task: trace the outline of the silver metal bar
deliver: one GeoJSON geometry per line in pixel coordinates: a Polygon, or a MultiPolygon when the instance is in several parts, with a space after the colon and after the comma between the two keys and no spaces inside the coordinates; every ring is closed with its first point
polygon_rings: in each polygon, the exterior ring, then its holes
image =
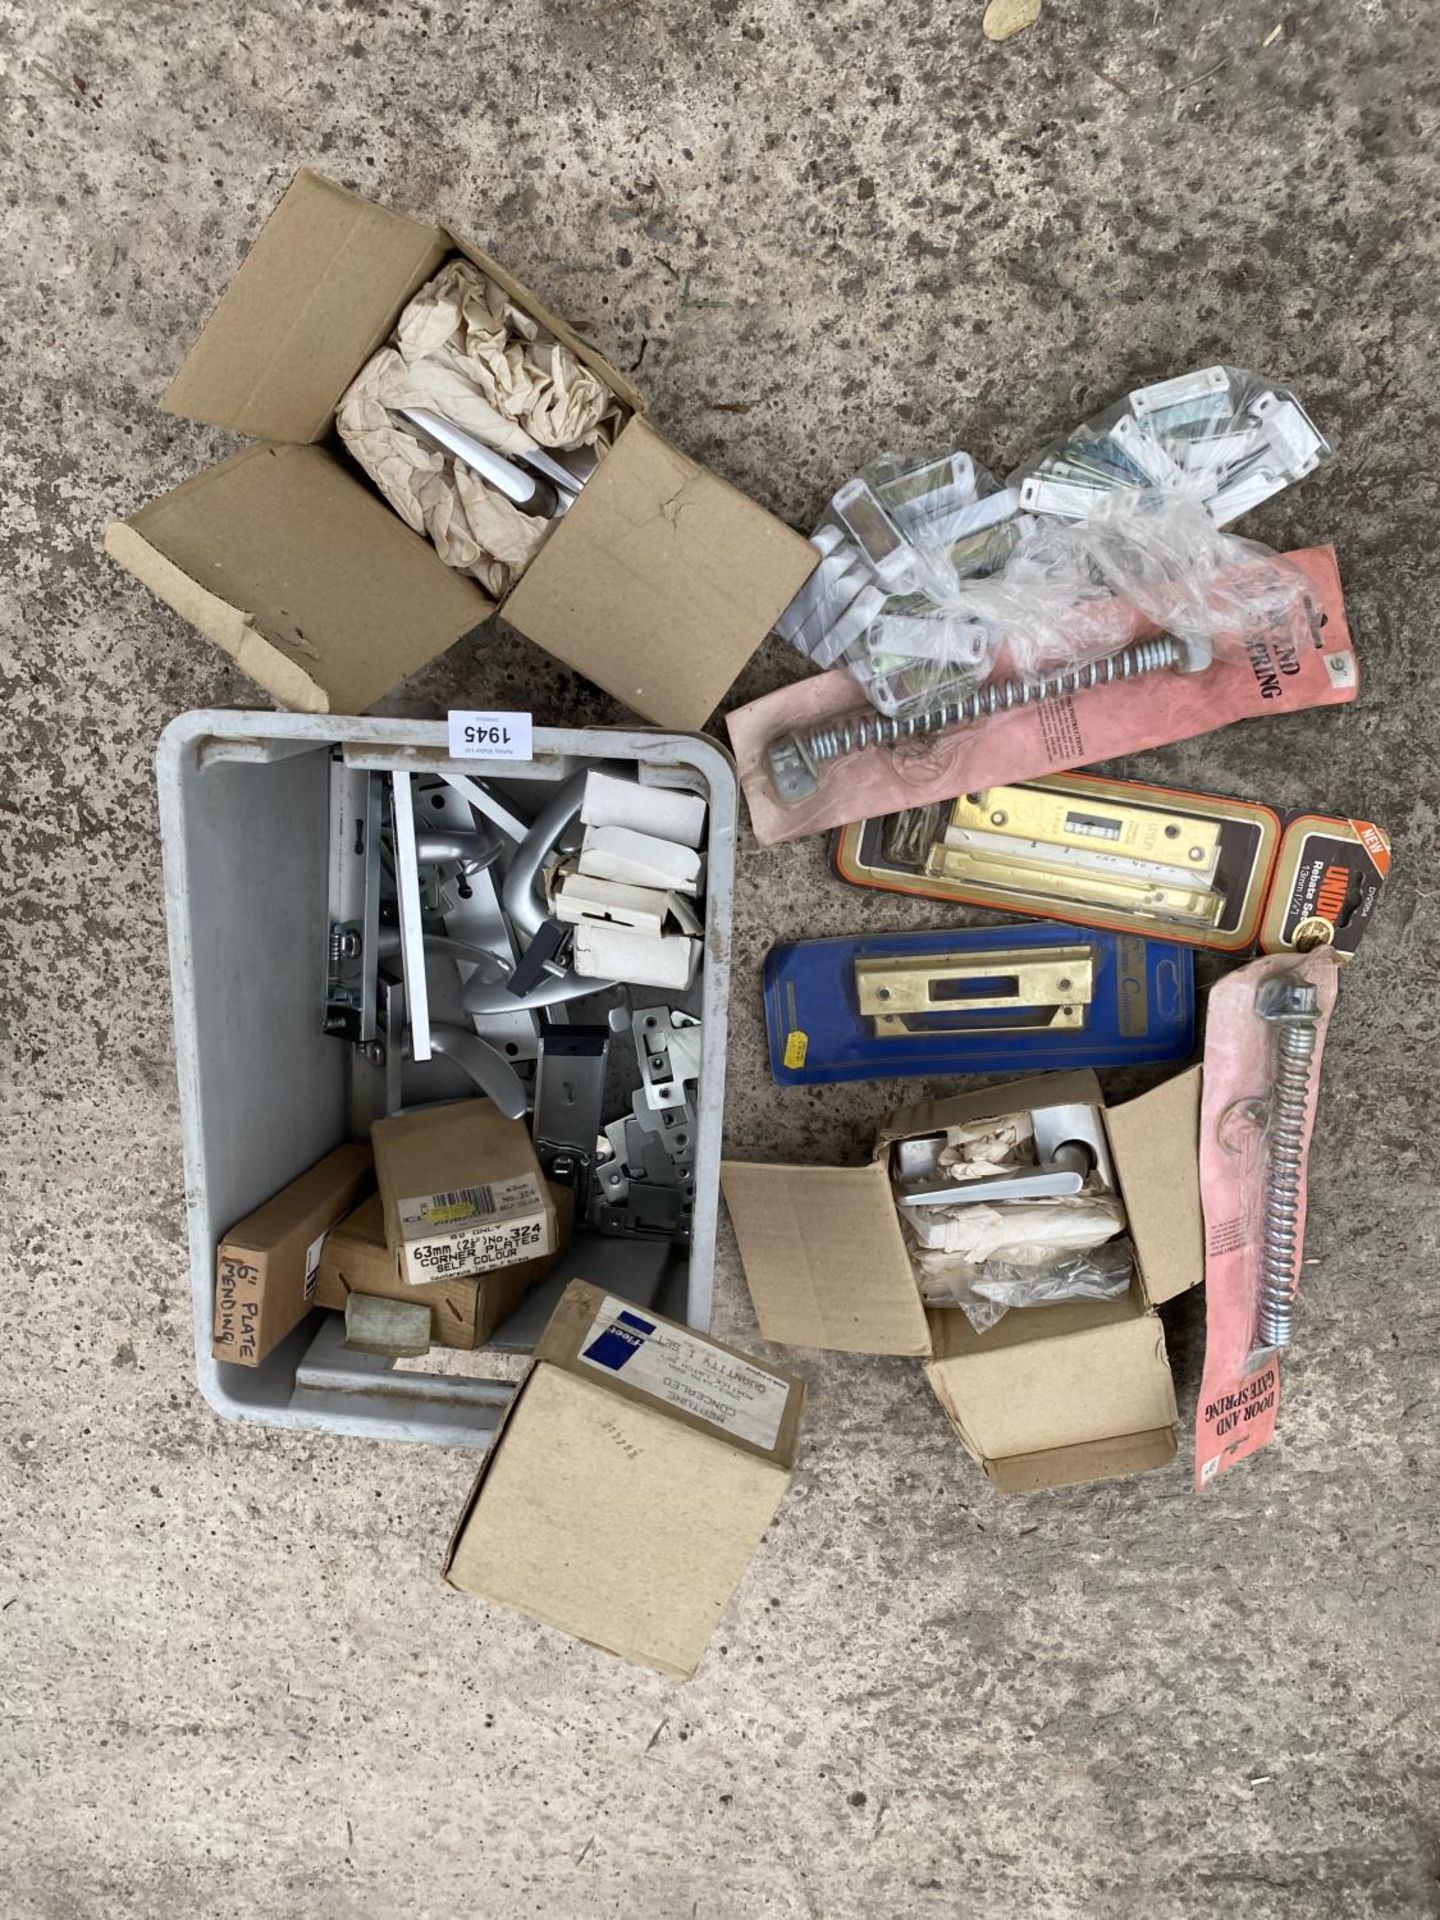
{"type": "Polygon", "coordinates": [[[467,775],[445,773],[441,776],[445,783],[510,840],[516,843],[523,841],[530,830],[530,824],[509,809],[478,781],[467,775]]]}
{"type": "Polygon", "coordinates": [[[392,814],[396,883],[400,923],[402,964],[409,1012],[412,1056],[422,1063],[431,1057],[428,997],[420,901],[420,885],[416,846],[412,777],[407,771],[392,773],[392,814]]]}
{"type": "Polygon", "coordinates": [[[999,1174],[989,1178],[897,1189],[897,1198],[906,1204],[923,1207],[937,1207],[1072,1195],[1080,1194],[1084,1185],[1084,1174],[1070,1169],[1039,1168],[999,1174]]]}
{"type": "Polygon", "coordinates": [[[547,518],[554,516],[558,503],[557,488],[537,472],[527,471],[470,433],[426,408],[396,407],[394,411],[447,452],[464,463],[524,513],[547,518]]]}
{"type": "Polygon", "coordinates": [[[337,1313],[322,1312],[317,1332],[295,1372],[296,1390],[315,1394],[368,1395],[396,1402],[396,1411],[409,1419],[427,1418],[426,1403],[470,1409],[503,1409],[514,1396],[514,1382],[442,1374],[396,1371],[392,1359],[346,1349],[344,1317],[337,1313]]]}

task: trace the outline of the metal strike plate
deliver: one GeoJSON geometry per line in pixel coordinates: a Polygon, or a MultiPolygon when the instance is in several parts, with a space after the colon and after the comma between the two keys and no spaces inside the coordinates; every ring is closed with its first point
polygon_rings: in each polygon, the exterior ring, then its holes
{"type": "Polygon", "coordinates": [[[632,1122],[634,1127],[659,1140],[670,1159],[682,1168],[694,1165],[697,1120],[694,1109],[687,1099],[678,1106],[651,1108],[638,1089],[632,1097],[632,1122]]]}
{"type": "Polygon", "coordinates": [[[1015,841],[1031,842],[1050,850],[1068,849],[1082,856],[1122,856],[1126,861],[1146,863],[1144,869],[1129,868],[1140,877],[1176,880],[1182,875],[1208,883],[1214,875],[1220,851],[1220,824],[1161,809],[1118,804],[1107,800],[1075,797],[1035,787],[1014,785],[994,787],[963,795],[955,800],[949,827],[963,831],[1002,834],[1015,841]]]}
{"type": "Polygon", "coordinates": [[[688,1240],[693,1199],[693,1126],[684,1127],[689,1151],[677,1150],[671,1124],[680,1122],[683,1109],[640,1114],[643,1103],[637,1091],[635,1098],[636,1111],[604,1128],[612,1156],[596,1165],[589,1214],[591,1224],[604,1234],[660,1235],[680,1241],[688,1240]]]}
{"type": "Polygon", "coordinates": [[[861,1016],[873,1020],[876,1037],[887,1038],[963,1033],[1083,1027],[1093,994],[1093,958],[1088,945],[1056,948],[984,951],[967,955],[948,954],[860,958],[855,963],[856,992],[861,1016]],[[1000,1014],[1009,1018],[972,1018],[1000,1014]]]}
{"type": "Polygon", "coordinates": [[[699,1081],[702,1029],[699,1018],[661,1005],[636,1009],[632,1016],[632,1035],[642,1078],[642,1091],[646,1105],[655,1110],[685,1105],[684,1084],[699,1081]]]}

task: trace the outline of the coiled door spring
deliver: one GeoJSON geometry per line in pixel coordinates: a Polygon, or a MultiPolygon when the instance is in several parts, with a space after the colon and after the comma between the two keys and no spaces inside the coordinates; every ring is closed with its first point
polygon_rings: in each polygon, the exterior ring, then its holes
{"type": "Polygon", "coordinates": [[[994,714],[1166,669],[1189,666],[1191,650],[1173,636],[1163,634],[1086,665],[1068,668],[1037,679],[1008,678],[991,682],[973,692],[903,717],[886,716],[872,709],[847,713],[806,730],[778,735],[766,748],[770,777],[778,799],[794,805],[815,793],[824,766],[875,746],[894,747],[984,719],[994,714]]]}
{"type": "Polygon", "coordinates": [[[1257,1346],[1262,1349],[1284,1349],[1290,1347],[1301,1257],[1300,1224],[1305,1133],[1310,1105],[1312,1071],[1318,1036],[1319,1008],[1316,988],[1301,981],[1269,982],[1257,998],[1257,1013],[1276,1027],[1274,1073],[1268,1125],[1268,1147],[1262,1245],[1261,1290],[1257,1320],[1257,1346]]]}

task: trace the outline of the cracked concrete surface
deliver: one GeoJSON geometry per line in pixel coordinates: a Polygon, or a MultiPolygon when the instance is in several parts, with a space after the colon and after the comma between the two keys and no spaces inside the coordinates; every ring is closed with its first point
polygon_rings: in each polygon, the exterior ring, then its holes
{"type": "MultiPolygon", "coordinates": [[[[3,1543],[0,1560],[4,1911],[29,1920],[92,1916],[796,1916],[1431,1915],[1437,1903],[1437,1421],[1433,1085],[1434,627],[1437,16],[1426,0],[1048,0],[1039,26],[998,48],[980,38],[981,0],[472,0],[0,2],[3,91],[7,817],[3,1543]],[[98,554],[100,529],[228,445],[152,405],[290,174],[306,161],[403,208],[452,215],[643,381],[662,428],[797,526],[877,446],[959,442],[999,464],[1137,381],[1221,358],[1292,379],[1339,444],[1335,465],[1245,523],[1276,545],[1337,541],[1366,682],[1358,705],[1189,742],[1131,763],[1147,777],[1381,819],[1395,832],[1398,870],[1380,922],[1344,985],[1315,1148],[1308,1298],[1276,1447],[1197,1500],[1182,1465],[1129,1482],[1002,1501],[961,1454],[912,1364],[800,1354],[812,1395],[801,1471],[696,1681],[681,1688],[443,1591],[435,1567],[473,1462],[221,1425],[194,1392],[151,756],[162,723],[189,706],[260,704],[254,685],[98,554]]],[[[741,856],[728,1138],[740,1153],[856,1155],[896,1087],[779,1093],[762,1067],[757,967],[774,937],[943,921],[942,911],[845,891],[815,842],[741,856]]],[[[475,634],[391,701],[395,711],[529,704],[544,721],[618,719],[612,703],[509,634],[475,634]]],[[[718,1331],[753,1343],[753,1322],[727,1237],[719,1277],[718,1331]]],[[[1199,1380],[1200,1305],[1167,1316],[1183,1405],[1199,1380]]],[[[794,661],[771,642],[734,697],[779,685],[794,661]]]]}

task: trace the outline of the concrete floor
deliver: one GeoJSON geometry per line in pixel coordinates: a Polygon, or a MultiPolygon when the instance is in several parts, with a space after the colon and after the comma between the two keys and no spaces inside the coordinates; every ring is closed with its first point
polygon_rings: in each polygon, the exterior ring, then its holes
{"type": "MultiPolygon", "coordinates": [[[[1001,48],[980,38],[980,0],[614,0],[4,3],[5,629],[8,776],[3,1535],[4,1912],[30,1917],[696,1916],[1308,1916],[1432,1915],[1437,1898],[1437,1421],[1433,1109],[1435,568],[1437,15],[1426,0],[1048,0],[1041,25],[1001,48]],[[684,445],[800,527],[875,447],[960,441],[1000,464],[1140,379],[1223,358],[1292,379],[1340,447],[1334,466],[1249,523],[1275,545],[1336,540],[1367,680],[1358,706],[1199,740],[1133,764],[1179,783],[1378,818],[1395,832],[1398,868],[1380,925],[1344,984],[1314,1156],[1309,1297],[1276,1447],[1197,1499],[1182,1463],[1129,1483],[1002,1501],[961,1454],[914,1365],[800,1354],[813,1399],[795,1487],[693,1685],[678,1687],[443,1591],[436,1562],[473,1461],[223,1426],[195,1393],[151,759],[161,724],[189,706],[259,704],[255,687],[97,553],[102,523],[185,476],[225,444],[152,405],[293,169],[306,161],[413,211],[451,213],[643,377],[659,420],[684,445]]],[[[772,937],[924,922],[928,912],[846,892],[816,842],[741,857],[729,1144],[740,1153],[857,1154],[895,1087],[780,1094],[762,1068],[757,966],[772,937]]],[[[489,631],[462,644],[391,703],[405,713],[525,701],[547,722],[619,711],[519,640],[489,631]]],[[[1202,1330],[1194,1300],[1170,1317],[1182,1401],[1194,1404],[1202,1330]]],[[[717,1327],[753,1344],[753,1317],[726,1238],[717,1327]]],[[[794,670],[772,642],[736,689],[752,697],[794,670]]]]}

